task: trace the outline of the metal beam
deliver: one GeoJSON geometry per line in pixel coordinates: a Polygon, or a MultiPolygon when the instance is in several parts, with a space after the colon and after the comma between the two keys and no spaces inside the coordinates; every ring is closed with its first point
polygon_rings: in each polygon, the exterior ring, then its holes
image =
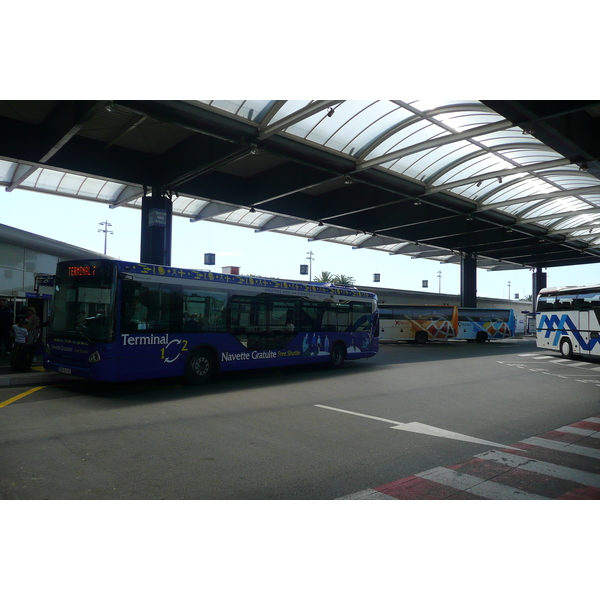
{"type": "Polygon", "coordinates": [[[226,205],[218,203],[212,202],[207,202],[207,204],[200,209],[191,219],[190,217],[190,222],[195,222],[213,217],[222,214],[230,213],[241,208],[240,206],[236,206],[226,205]]]}
{"type": "Polygon", "coordinates": [[[340,237],[344,237],[352,234],[355,230],[342,229],[337,227],[327,226],[327,227],[316,234],[316,235],[309,239],[309,241],[316,241],[336,238],[340,237]]]}
{"type": "Polygon", "coordinates": [[[283,118],[272,125],[268,125],[263,128],[259,128],[258,140],[262,140],[267,138],[315,114],[327,108],[340,104],[343,101],[337,100],[332,101],[323,100],[311,102],[309,105],[283,118]]]}
{"type": "Polygon", "coordinates": [[[301,224],[306,222],[305,220],[292,217],[288,217],[284,216],[275,215],[259,228],[254,230],[257,233],[268,231],[285,227],[297,224],[301,224]]]}
{"type": "Polygon", "coordinates": [[[424,195],[438,192],[465,185],[476,183],[490,179],[496,179],[500,177],[507,177],[516,174],[526,172],[532,173],[561,166],[565,166],[571,164],[570,159],[557,159],[557,160],[523,166],[483,173],[477,176],[467,178],[439,186],[429,188],[425,191],[424,195]]]}
{"type": "Polygon", "coordinates": [[[142,187],[128,185],[121,191],[116,199],[110,203],[109,208],[113,209],[123,205],[131,201],[139,198],[144,195],[144,191],[142,187]]]}
{"type": "Polygon", "coordinates": [[[477,208],[476,212],[481,212],[518,204],[532,202],[539,200],[547,200],[557,198],[573,196],[576,197],[591,194],[600,194],[600,186],[590,186],[569,190],[559,190],[555,192],[551,192],[516,198],[509,200],[491,204],[482,205],[477,208]]]}
{"type": "Polygon", "coordinates": [[[512,122],[506,120],[502,120],[495,123],[473,128],[463,132],[434,138],[381,156],[373,159],[361,162],[357,164],[357,171],[367,169],[425,150],[433,148],[437,148],[444,145],[490,133],[507,129],[513,126],[512,122]]]}

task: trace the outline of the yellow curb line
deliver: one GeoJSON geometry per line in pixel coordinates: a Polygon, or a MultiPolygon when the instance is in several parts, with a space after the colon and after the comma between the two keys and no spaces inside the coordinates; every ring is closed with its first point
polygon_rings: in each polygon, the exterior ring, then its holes
{"type": "Polygon", "coordinates": [[[0,404],[0,408],[2,408],[28,395],[34,392],[42,389],[47,386],[41,386],[30,389],[29,391],[28,391],[18,395],[5,401],[1,403],[0,404]]]}

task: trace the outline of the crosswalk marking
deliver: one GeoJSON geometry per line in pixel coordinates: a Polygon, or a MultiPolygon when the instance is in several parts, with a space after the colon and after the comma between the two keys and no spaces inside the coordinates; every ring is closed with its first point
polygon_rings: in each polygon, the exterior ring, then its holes
{"type": "Polygon", "coordinates": [[[530,493],[508,486],[489,481],[442,467],[436,467],[436,468],[417,474],[418,477],[460,490],[468,492],[487,499],[504,500],[546,500],[550,498],[530,493]]]}
{"type": "Polygon", "coordinates": [[[600,450],[561,442],[554,440],[545,439],[545,438],[532,437],[521,441],[525,444],[542,447],[549,449],[567,452],[596,459],[600,459],[600,450]]]}
{"type": "Polygon", "coordinates": [[[382,485],[344,496],[338,499],[364,500],[395,499],[415,500],[422,499],[455,499],[476,498],[494,500],[600,499],[600,465],[592,460],[600,461],[600,446],[594,442],[600,438],[600,415],[595,415],[556,429],[548,433],[548,437],[531,437],[523,440],[508,450],[492,449],[478,454],[464,463],[444,467],[440,466],[382,485]],[[551,439],[553,434],[575,434],[587,446],[551,439]],[[540,456],[541,460],[531,457],[539,454],[531,446],[547,449],[540,456]],[[563,466],[564,461],[572,466],[563,466]]]}
{"type": "Polygon", "coordinates": [[[386,494],[377,491],[369,488],[365,490],[342,497],[336,498],[336,500],[398,500],[398,499],[386,494]]]}
{"type": "Polygon", "coordinates": [[[597,430],[587,429],[577,427],[565,426],[555,430],[564,433],[569,433],[578,435],[583,436],[593,436],[593,434],[597,433],[597,430]]]}
{"type": "Polygon", "coordinates": [[[600,475],[567,467],[556,465],[542,461],[539,461],[516,455],[493,450],[475,456],[478,458],[493,461],[507,466],[521,469],[570,481],[588,486],[600,487],[600,475]]]}

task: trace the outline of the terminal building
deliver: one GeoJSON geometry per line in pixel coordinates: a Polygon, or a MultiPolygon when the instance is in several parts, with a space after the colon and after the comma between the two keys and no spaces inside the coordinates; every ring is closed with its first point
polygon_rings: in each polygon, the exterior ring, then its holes
{"type": "Polygon", "coordinates": [[[6,300],[16,315],[23,313],[26,306],[33,306],[42,321],[47,319],[49,312],[57,263],[62,260],[73,259],[102,259],[104,255],[2,224],[0,224],[0,297],[6,300]]]}

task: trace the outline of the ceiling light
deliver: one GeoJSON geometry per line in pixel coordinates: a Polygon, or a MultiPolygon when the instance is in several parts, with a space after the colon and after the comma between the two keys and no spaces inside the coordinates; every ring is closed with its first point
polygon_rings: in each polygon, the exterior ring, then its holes
{"type": "Polygon", "coordinates": [[[522,126],[522,133],[531,135],[534,133],[534,129],[532,124],[531,123],[527,123],[522,126]]]}
{"type": "Polygon", "coordinates": [[[327,113],[327,117],[332,117],[334,114],[335,110],[334,108],[330,108],[327,113]]]}
{"type": "Polygon", "coordinates": [[[255,213],[256,211],[254,207],[252,205],[249,210],[250,213],[255,213]]]}
{"type": "Polygon", "coordinates": [[[587,162],[585,161],[583,161],[580,166],[580,171],[586,172],[589,170],[589,166],[587,162]]]}
{"type": "Polygon", "coordinates": [[[480,187],[482,182],[480,181],[482,180],[479,180],[476,185],[478,186],[476,187],[480,187]]]}

